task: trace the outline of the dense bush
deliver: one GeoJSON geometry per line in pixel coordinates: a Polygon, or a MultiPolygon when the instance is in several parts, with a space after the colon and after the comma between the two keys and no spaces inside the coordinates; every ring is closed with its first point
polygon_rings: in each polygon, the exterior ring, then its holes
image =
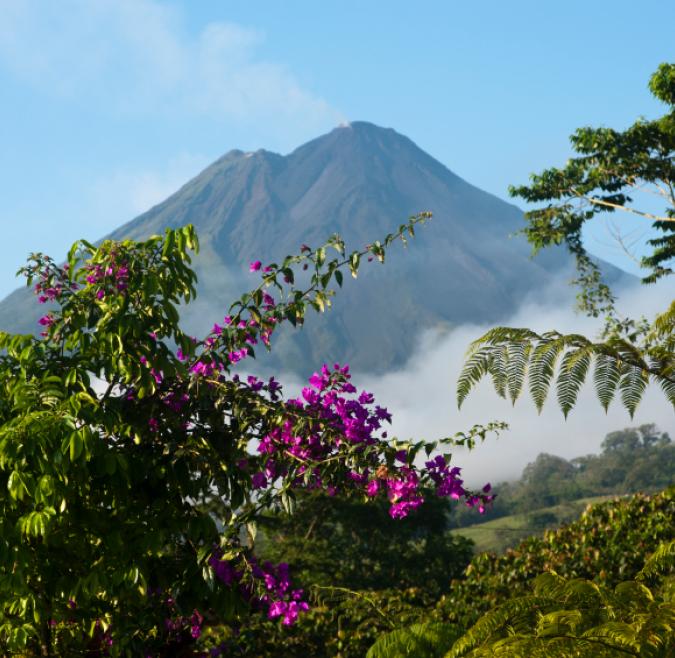
{"type": "Polygon", "coordinates": [[[363,500],[331,497],[320,494],[309,495],[298,501],[298,514],[267,516],[260,524],[263,542],[257,549],[263,557],[273,561],[286,560],[293,565],[298,582],[307,586],[312,584],[342,587],[354,590],[385,590],[395,585],[401,589],[416,588],[430,596],[437,596],[447,591],[451,578],[460,576],[472,558],[472,542],[462,537],[453,537],[447,530],[451,507],[446,500],[427,491],[425,505],[401,523],[390,517],[385,501],[380,500],[367,504],[363,500]]]}
{"type": "Polygon", "coordinates": [[[466,577],[452,581],[450,592],[441,597],[433,617],[451,622],[465,628],[476,622],[481,615],[517,593],[525,591],[531,579],[546,571],[554,571],[564,577],[589,579],[610,586],[635,577],[643,565],[646,557],[661,542],[671,540],[675,526],[675,488],[670,488],[659,494],[653,495],[640,494],[591,506],[578,520],[544,536],[527,539],[501,557],[488,553],[477,555],[466,570],[466,577]]]}
{"type": "Polygon", "coordinates": [[[458,627],[449,623],[429,622],[416,623],[381,636],[368,652],[367,658],[403,658],[408,655],[417,658],[623,658],[627,655],[645,658],[671,658],[675,649],[675,541],[660,544],[634,579],[623,581],[613,588],[582,578],[564,578],[553,572],[544,573],[535,578],[526,593],[517,593],[488,612],[466,633],[458,633],[458,627]]]}
{"type": "Polygon", "coordinates": [[[670,658],[675,651],[675,581],[672,576],[675,559],[675,542],[661,544],[634,579],[621,582],[613,588],[581,578],[564,578],[552,572],[542,574],[533,580],[531,592],[511,598],[485,615],[463,636],[454,643],[446,658],[521,658],[565,658],[586,656],[596,658],[622,658],[628,655],[646,658],[670,658]]]}
{"type": "MultiPolygon", "coordinates": [[[[237,645],[244,656],[278,656],[278,647],[283,645],[285,656],[299,658],[303,656],[353,658],[364,656],[376,639],[397,629],[426,624],[423,637],[445,625],[442,635],[449,649],[455,637],[467,630],[485,613],[515,596],[527,594],[533,579],[547,570],[553,570],[567,578],[586,578],[611,588],[622,581],[634,578],[643,566],[645,558],[659,543],[671,538],[675,520],[675,488],[653,496],[638,495],[592,506],[576,521],[541,538],[530,538],[501,558],[491,554],[482,554],[474,557],[464,575],[446,583],[446,593],[439,598],[423,587],[374,591],[351,591],[329,587],[312,589],[317,604],[290,629],[283,629],[261,617],[252,618],[238,629],[237,645]]],[[[334,555],[327,543],[313,545],[315,555],[306,563],[316,570],[309,572],[318,579],[328,575],[324,570],[334,555]]],[[[423,656],[435,656],[439,651],[437,645],[424,654],[425,641],[420,640],[419,645],[405,634],[405,641],[423,656]]],[[[288,544],[296,547],[302,544],[301,536],[288,544]]],[[[341,578],[336,566],[336,582],[341,578]]],[[[396,651],[395,645],[391,644],[389,650],[396,651]]]]}
{"type": "Polygon", "coordinates": [[[269,509],[294,512],[296,496],[308,491],[385,500],[391,518],[402,519],[423,505],[422,487],[481,508],[492,498],[488,490],[472,493],[463,487],[459,468],[449,466],[450,455],[430,455],[435,449],[484,436],[485,427],[433,444],[389,440],[383,426],[392,416],[369,393],[355,389],[347,365],[325,365],[312,375],[299,397],[286,399],[278,381],[236,374],[238,363],[271,344],[276,329],[285,322],[302,325],[307,309],[322,311],[331,304],[332,282],[341,285],[344,269],[356,277],[362,257],[384,261],[387,246],[413,232],[424,213],[385,238],[349,255],[338,235],[316,250],[304,245],[280,264],[251,263],[250,269],[260,282],[237,301],[200,341],[183,333],[177,306],[194,298],[196,277],[189,264],[198,242],[191,226],[138,242],[75,243],[64,265],[35,253],[23,271],[41,303],[47,304],[40,336],[0,334],[0,651],[48,656],[78,653],[151,656],[190,655],[208,626],[239,622],[254,611],[290,626],[309,606],[304,592],[292,584],[288,563],[262,561],[252,552],[258,520],[269,509]],[[420,451],[429,459],[421,469],[415,462],[420,451]],[[296,270],[304,285],[295,287],[296,270]]]}
{"type": "Polygon", "coordinates": [[[257,553],[270,560],[287,559],[293,566],[298,585],[309,588],[311,608],[292,628],[283,628],[260,617],[252,617],[238,629],[238,635],[230,650],[253,656],[275,656],[278,646],[284,645],[284,656],[312,657],[333,656],[360,658],[380,634],[422,618],[434,606],[440,595],[448,590],[451,578],[460,576],[470,561],[472,554],[472,543],[462,538],[453,538],[447,531],[447,520],[450,509],[446,501],[429,493],[426,503],[402,523],[391,519],[384,501],[370,502],[313,494],[299,499],[297,514],[290,516],[279,514],[266,516],[260,523],[257,553]]]}
{"type": "Polygon", "coordinates": [[[289,658],[321,658],[325,657],[344,658],[363,658],[369,648],[380,635],[399,627],[415,623],[424,618],[433,607],[435,600],[417,589],[390,589],[382,591],[351,592],[328,588],[313,590],[312,607],[291,628],[283,627],[259,616],[251,618],[248,623],[240,628],[235,642],[228,647],[234,655],[273,658],[282,655],[289,658]]]}

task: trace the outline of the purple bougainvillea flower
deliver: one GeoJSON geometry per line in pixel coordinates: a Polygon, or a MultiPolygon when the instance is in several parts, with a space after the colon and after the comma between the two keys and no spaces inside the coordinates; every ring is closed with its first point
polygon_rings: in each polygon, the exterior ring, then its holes
{"type": "Polygon", "coordinates": [[[259,489],[266,488],[268,483],[267,478],[264,473],[259,472],[252,475],[252,487],[255,489],[259,489]]]}
{"type": "Polygon", "coordinates": [[[249,267],[249,271],[251,272],[255,272],[260,270],[262,266],[262,265],[261,261],[257,260],[250,263],[249,267]]]}
{"type": "Polygon", "coordinates": [[[370,497],[376,496],[379,491],[380,485],[379,481],[376,479],[370,481],[366,487],[366,494],[370,497]]]}

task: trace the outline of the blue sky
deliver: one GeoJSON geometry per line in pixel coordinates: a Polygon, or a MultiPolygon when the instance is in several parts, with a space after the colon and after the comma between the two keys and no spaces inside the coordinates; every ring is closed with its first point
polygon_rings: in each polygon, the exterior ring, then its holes
{"type": "MultiPolygon", "coordinates": [[[[626,126],[640,115],[655,117],[662,111],[646,89],[647,80],[660,61],[675,61],[675,3],[610,1],[549,3],[541,2],[357,1],[160,2],[156,0],[0,0],[0,298],[20,283],[12,277],[30,251],[43,251],[60,258],[76,238],[96,239],[161,200],[214,159],[232,148],[287,151],[345,120],[366,120],[398,130],[471,183],[504,198],[508,183],[525,182],[530,172],[562,162],[569,156],[568,135],[580,125],[626,126]]],[[[603,225],[588,236],[588,247],[604,257],[629,267],[603,225]]]]}

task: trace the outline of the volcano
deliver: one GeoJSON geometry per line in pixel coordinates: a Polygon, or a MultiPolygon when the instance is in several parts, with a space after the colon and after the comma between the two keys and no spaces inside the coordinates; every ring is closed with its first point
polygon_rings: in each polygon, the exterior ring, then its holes
{"type": "MultiPolygon", "coordinates": [[[[355,370],[382,373],[404,364],[424,330],[448,330],[463,323],[496,323],[510,315],[526,297],[542,294],[550,284],[570,276],[573,260],[563,248],[546,250],[533,259],[525,239],[515,234],[525,225],[521,210],[463,180],[400,133],[361,121],[338,127],[284,156],[263,150],[252,152],[231,150],[162,202],[106,237],[139,239],[190,223],[195,226],[203,249],[194,264],[200,280],[198,300],[181,311],[185,327],[196,335],[204,333],[225,314],[230,302],[259,280],[248,272],[249,261],[278,262],[288,253],[297,253],[301,244],[320,245],[333,233],[340,233],[351,251],[383,237],[419,211],[432,211],[433,219],[419,230],[407,249],[398,244],[391,246],[384,267],[375,262],[362,265],[357,282],[347,276],[327,315],[308,317],[302,330],[281,330],[271,355],[259,355],[261,368],[268,366],[307,375],[324,362],[350,363],[355,370]]],[[[0,301],[0,330],[32,333],[43,310],[25,288],[0,301]]],[[[608,265],[604,269],[610,281],[624,275],[608,265]]]]}

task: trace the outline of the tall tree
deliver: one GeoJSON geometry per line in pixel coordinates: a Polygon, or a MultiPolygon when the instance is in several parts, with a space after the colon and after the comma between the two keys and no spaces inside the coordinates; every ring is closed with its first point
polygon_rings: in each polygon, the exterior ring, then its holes
{"type": "Polygon", "coordinates": [[[675,250],[675,64],[663,63],[652,76],[649,85],[654,96],[667,105],[667,113],[653,121],[639,120],[625,131],[602,128],[581,128],[570,139],[579,156],[571,159],[563,169],[552,168],[532,177],[531,185],[511,188],[511,194],[532,202],[545,202],[545,206],[526,212],[527,227],[523,230],[535,251],[547,246],[564,243],[577,258],[581,307],[594,316],[606,314],[605,330],[599,340],[594,341],[577,334],[565,335],[553,330],[539,334],[528,329],[495,327],[473,343],[458,382],[458,401],[460,405],[474,385],[485,376],[491,376],[497,393],[515,401],[521,393],[527,378],[536,407],[541,410],[554,378],[559,405],[566,416],[576,403],[579,390],[593,367],[593,378],[600,403],[606,410],[618,391],[622,403],[632,416],[649,382],[659,383],[671,404],[675,405],[675,302],[650,323],[616,316],[613,293],[603,282],[597,265],[585,250],[581,237],[582,227],[599,214],[623,211],[639,216],[652,223],[657,235],[650,240],[651,252],[642,258],[642,264],[648,271],[642,281],[648,284],[673,273],[672,264],[675,250]],[[663,200],[664,212],[655,214],[634,206],[632,195],[646,188],[663,200]]]}

